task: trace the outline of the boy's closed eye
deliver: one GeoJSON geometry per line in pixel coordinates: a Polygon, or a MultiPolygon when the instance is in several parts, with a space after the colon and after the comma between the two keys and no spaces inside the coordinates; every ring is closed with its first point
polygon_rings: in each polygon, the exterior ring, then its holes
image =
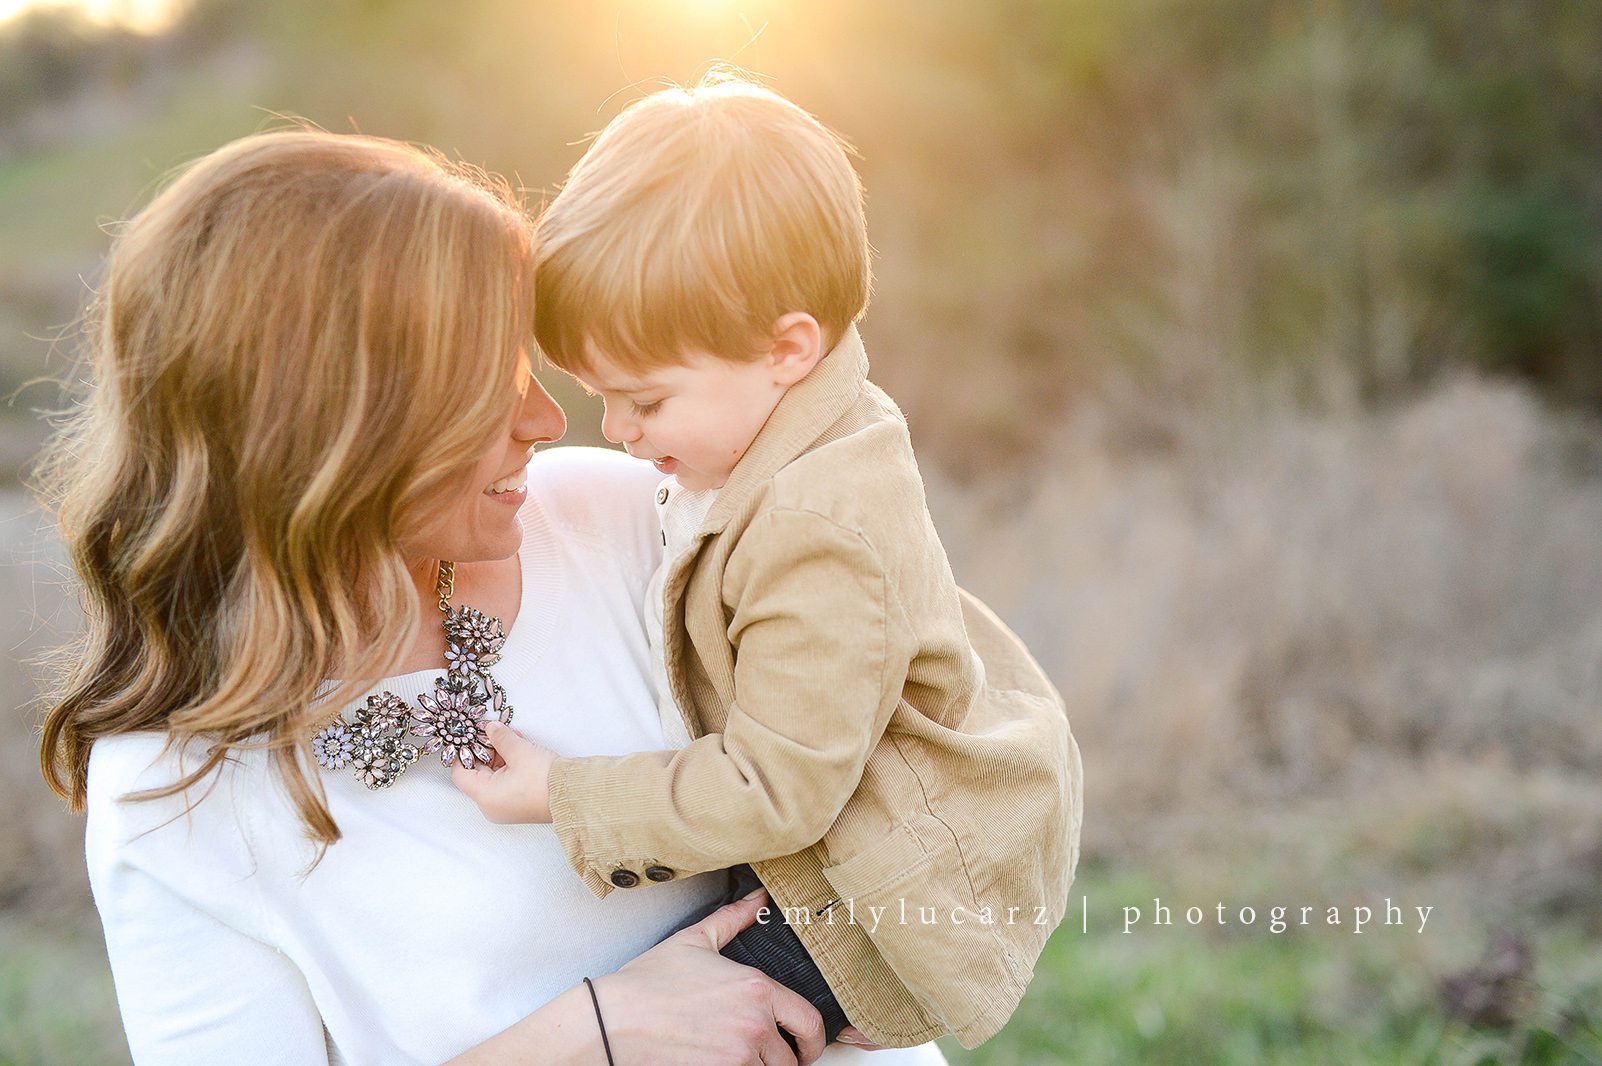
{"type": "Polygon", "coordinates": [[[639,417],[647,417],[658,412],[663,402],[662,398],[648,402],[642,402],[634,400],[630,400],[631,407],[635,415],[639,417]]]}

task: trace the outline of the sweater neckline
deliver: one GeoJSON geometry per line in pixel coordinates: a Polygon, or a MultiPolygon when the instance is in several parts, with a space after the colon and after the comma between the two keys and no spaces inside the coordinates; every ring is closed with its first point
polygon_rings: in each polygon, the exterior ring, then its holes
{"type": "MultiPolygon", "coordinates": [[[[503,687],[514,677],[526,673],[544,656],[551,642],[552,611],[563,581],[563,573],[553,531],[531,496],[525,503],[520,518],[525,532],[517,555],[520,571],[521,588],[517,616],[506,632],[506,641],[500,653],[501,661],[493,670],[503,687]]],[[[441,632],[439,664],[382,678],[348,705],[346,709],[358,705],[370,694],[386,690],[412,704],[419,695],[433,693],[435,679],[445,676],[444,638],[441,632]]],[[[338,684],[337,680],[324,681],[325,689],[338,684]]]]}

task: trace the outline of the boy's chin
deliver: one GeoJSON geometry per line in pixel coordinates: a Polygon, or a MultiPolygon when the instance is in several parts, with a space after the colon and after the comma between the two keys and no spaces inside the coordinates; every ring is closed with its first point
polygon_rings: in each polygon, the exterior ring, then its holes
{"type": "Polygon", "coordinates": [[[715,478],[703,473],[686,469],[675,462],[674,468],[670,470],[663,469],[664,473],[675,474],[680,484],[684,489],[694,491],[705,491],[723,488],[727,478],[715,478]]]}

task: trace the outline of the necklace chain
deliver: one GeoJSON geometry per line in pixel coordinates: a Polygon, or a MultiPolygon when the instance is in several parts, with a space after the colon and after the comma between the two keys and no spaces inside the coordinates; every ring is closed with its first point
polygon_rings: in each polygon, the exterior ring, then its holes
{"type": "Polygon", "coordinates": [[[438,609],[448,617],[452,610],[450,600],[454,592],[455,563],[451,561],[440,561],[436,586],[436,592],[438,596],[438,609]]]}
{"type": "Polygon", "coordinates": [[[392,786],[410,765],[426,754],[440,753],[444,766],[459,762],[466,768],[489,764],[494,756],[483,727],[491,717],[509,725],[514,714],[505,692],[488,669],[498,662],[506,637],[501,620],[467,606],[453,607],[455,563],[440,561],[436,587],[446,641],[446,675],[436,679],[433,693],[418,695],[416,709],[390,691],[380,691],[356,708],[353,721],[338,712],[319,726],[311,738],[314,759],[327,770],[352,770],[359,781],[374,790],[392,786]]]}

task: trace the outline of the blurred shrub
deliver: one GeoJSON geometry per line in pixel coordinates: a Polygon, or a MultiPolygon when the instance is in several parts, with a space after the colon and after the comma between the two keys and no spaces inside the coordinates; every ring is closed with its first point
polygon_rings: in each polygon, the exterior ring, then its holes
{"type": "Polygon", "coordinates": [[[130,35],[100,31],[70,9],[44,8],[31,11],[0,31],[0,128],[13,123],[30,108],[61,98],[110,67],[118,67],[126,57],[130,35]]]}

